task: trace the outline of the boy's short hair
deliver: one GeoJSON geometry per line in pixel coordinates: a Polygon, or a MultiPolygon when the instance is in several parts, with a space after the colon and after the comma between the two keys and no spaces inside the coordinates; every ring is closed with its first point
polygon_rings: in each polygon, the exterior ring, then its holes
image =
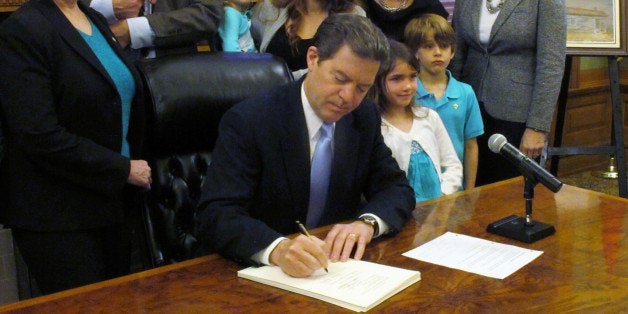
{"type": "Polygon", "coordinates": [[[407,46],[415,53],[416,53],[423,43],[432,35],[437,44],[441,47],[451,47],[453,53],[455,50],[455,42],[456,42],[454,30],[444,17],[436,14],[424,14],[419,17],[413,19],[406,25],[404,33],[404,39],[407,46]]]}

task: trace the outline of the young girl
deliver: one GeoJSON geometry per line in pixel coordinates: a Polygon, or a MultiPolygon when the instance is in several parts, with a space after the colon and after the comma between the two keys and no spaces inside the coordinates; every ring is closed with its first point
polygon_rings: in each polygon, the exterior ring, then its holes
{"type": "Polygon", "coordinates": [[[372,90],[372,96],[377,104],[382,116],[382,133],[385,142],[390,148],[401,169],[406,171],[408,179],[415,192],[415,198],[417,202],[431,199],[455,192],[460,188],[462,181],[462,165],[456,154],[453,145],[443,124],[438,114],[430,108],[414,105],[414,99],[417,88],[417,80],[419,65],[413,54],[404,44],[391,40],[391,56],[387,63],[382,65],[372,90]]]}

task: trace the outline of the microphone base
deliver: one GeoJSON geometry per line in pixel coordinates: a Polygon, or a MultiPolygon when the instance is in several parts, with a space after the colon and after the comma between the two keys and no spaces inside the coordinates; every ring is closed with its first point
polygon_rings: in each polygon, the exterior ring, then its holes
{"type": "Polygon", "coordinates": [[[514,215],[504,218],[492,223],[487,226],[487,232],[499,235],[527,243],[531,243],[549,236],[555,233],[555,228],[551,225],[536,221],[532,221],[533,225],[527,226],[525,217],[521,217],[514,215]]]}

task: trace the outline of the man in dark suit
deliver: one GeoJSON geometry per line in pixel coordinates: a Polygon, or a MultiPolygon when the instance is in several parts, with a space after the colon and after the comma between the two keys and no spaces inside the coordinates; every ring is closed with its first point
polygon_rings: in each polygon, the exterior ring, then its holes
{"type": "Polygon", "coordinates": [[[330,15],[320,26],[306,55],[309,73],[302,79],[265,95],[242,102],[226,113],[221,122],[219,136],[205,183],[196,223],[197,235],[204,247],[241,262],[279,265],[286,274],[298,277],[308,276],[331,261],[346,261],[355,248],[354,258],[360,259],[372,237],[398,232],[414,207],[413,191],[384,143],[380,131],[381,121],[373,102],[363,99],[374,80],[381,63],[388,57],[389,47],[386,37],[367,18],[349,14],[330,15]],[[322,171],[310,169],[311,160],[316,158],[322,125],[331,126],[333,153],[328,186],[319,218],[311,219],[315,207],[312,203],[322,197],[312,195],[310,185],[322,171]],[[341,222],[335,225],[323,241],[313,237],[299,236],[289,240],[284,235],[300,231],[294,221],[302,221],[313,227],[341,222]],[[368,202],[365,206],[361,200],[363,196],[368,202]]]}

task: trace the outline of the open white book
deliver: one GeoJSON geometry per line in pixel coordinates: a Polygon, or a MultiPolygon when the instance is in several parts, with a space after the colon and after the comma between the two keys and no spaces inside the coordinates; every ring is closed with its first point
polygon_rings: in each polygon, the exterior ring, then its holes
{"type": "Polygon", "coordinates": [[[321,269],[316,272],[311,276],[306,278],[297,278],[287,275],[277,266],[250,267],[239,271],[237,276],[255,281],[315,298],[356,311],[367,311],[412,284],[420,280],[420,272],[369,262],[350,259],[346,262],[329,263],[328,273],[321,269]]]}

